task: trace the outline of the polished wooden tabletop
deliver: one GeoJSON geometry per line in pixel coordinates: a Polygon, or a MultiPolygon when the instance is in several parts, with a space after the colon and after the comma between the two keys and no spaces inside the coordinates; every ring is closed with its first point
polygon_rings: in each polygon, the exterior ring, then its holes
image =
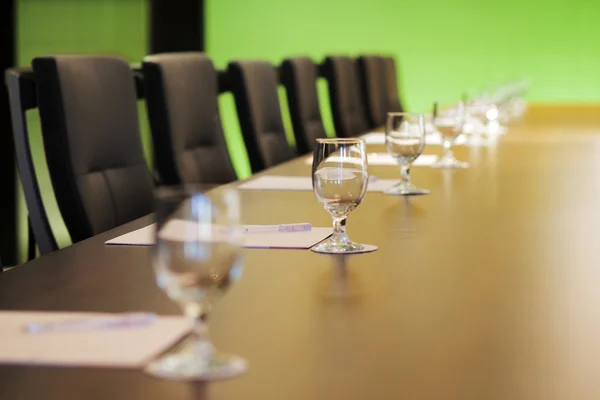
{"type": "MultiPolygon", "coordinates": [[[[250,371],[236,379],[210,384],[192,384],[155,380],[135,370],[90,369],[0,366],[0,399],[269,399],[310,400],[406,399],[485,400],[502,399],[600,399],[600,340],[600,107],[580,106],[533,107],[523,121],[511,127],[505,136],[479,147],[457,147],[454,155],[471,163],[469,170],[412,169],[413,183],[432,191],[428,196],[404,199],[371,192],[347,221],[351,239],[380,246],[377,252],[343,258],[296,250],[245,250],[245,275],[213,310],[210,324],[213,340],[220,349],[238,353],[249,360],[250,371]]],[[[178,309],[156,288],[146,247],[105,247],[104,240],[149,223],[147,217],[14,269],[0,276],[0,308],[19,310],[69,310],[118,312],[136,310],[176,313],[178,309]]],[[[276,223],[309,221],[317,225],[330,225],[330,218],[310,192],[275,192],[243,191],[244,223],[276,223]]],[[[269,170],[269,174],[309,175],[311,168],[299,159],[269,170]]],[[[396,167],[369,167],[371,173],[387,179],[399,176],[396,167]]],[[[427,148],[425,153],[441,154],[440,146],[427,148]]]]}

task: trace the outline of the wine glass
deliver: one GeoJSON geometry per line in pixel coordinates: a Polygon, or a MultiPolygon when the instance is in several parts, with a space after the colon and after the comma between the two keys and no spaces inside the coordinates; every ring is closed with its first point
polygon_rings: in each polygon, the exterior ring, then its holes
{"type": "Polygon", "coordinates": [[[497,91],[494,93],[485,93],[466,104],[467,119],[469,115],[479,120],[479,121],[483,126],[481,130],[488,136],[503,132],[505,128],[501,126],[500,121],[506,112],[504,102],[501,96],[504,96],[501,91],[497,91]]]}
{"type": "Polygon", "coordinates": [[[364,249],[365,245],[351,242],[346,233],[346,219],[349,213],[355,209],[361,202],[366,192],[368,183],[367,161],[364,140],[356,138],[339,139],[322,138],[318,139],[314,151],[312,170],[312,176],[313,190],[318,200],[333,217],[333,233],[331,237],[313,248],[313,251],[325,253],[339,253],[358,252],[364,249]]]}
{"type": "Polygon", "coordinates": [[[177,347],[150,362],[144,371],[156,377],[179,380],[209,380],[231,377],[248,369],[245,360],[237,356],[224,354],[217,351],[208,339],[207,318],[214,302],[224,295],[232,284],[239,279],[242,271],[241,256],[242,229],[239,225],[240,203],[237,192],[232,188],[219,188],[208,190],[203,187],[158,188],[156,195],[156,244],[152,253],[152,261],[158,285],[172,300],[179,304],[193,325],[191,334],[177,347]]]}
{"type": "Polygon", "coordinates": [[[466,90],[462,97],[462,102],[464,105],[464,120],[463,131],[462,133],[471,137],[471,143],[477,143],[482,137],[486,130],[481,113],[481,105],[475,90],[466,90]]]}
{"type": "Polygon", "coordinates": [[[465,107],[462,102],[458,102],[455,106],[447,108],[437,108],[437,102],[434,108],[434,114],[432,118],[433,124],[442,137],[443,151],[443,155],[439,161],[431,166],[435,168],[468,168],[468,163],[459,161],[453,156],[452,147],[457,137],[462,133],[465,120],[465,107]]]}
{"type": "Polygon", "coordinates": [[[396,160],[400,167],[401,181],[396,185],[386,190],[386,194],[408,196],[430,194],[429,190],[416,188],[411,182],[409,173],[411,165],[421,154],[425,146],[425,120],[423,114],[405,113],[388,113],[386,124],[386,145],[388,153],[396,160]]]}

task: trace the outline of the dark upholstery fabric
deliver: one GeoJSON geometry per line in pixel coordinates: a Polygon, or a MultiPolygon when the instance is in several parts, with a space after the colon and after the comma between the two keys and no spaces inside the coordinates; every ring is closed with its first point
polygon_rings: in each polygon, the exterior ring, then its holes
{"type": "Polygon", "coordinates": [[[403,112],[404,109],[400,100],[399,92],[399,88],[397,80],[397,72],[395,59],[392,57],[382,57],[383,62],[384,66],[385,80],[386,94],[386,100],[387,108],[388,112],[403,112]]]}
{"type": "Polygon", "coordinates": [[[366,104],[366,117],[368,122],[371,127],[379,127],[384,125],[386,120],[388,111],[385,66],[383,58],[379,56],[372,55],[370,56],[362,56],[358,58],[360,73],[362,93],[366,104]]]}
{"type": "Polygon", "coordinates": [[[324,61],[323,67],[325,76],[328,82],[330,101],[336,133],[337,137],[351,137],[359,135],[366,132],[370,128],[365,116],[365,108],[363,99],[360,88],[360,82],[357,61],[347,56],[328,56],[324,61]]]}
{"type": "Polygon", "coordinates": [[[66,225],[74,243],[152,212],[153,196],[153,183],[144,158],[138,123],[135,86],[132,73],[129,66],[124,60],[113,57],[73,56],[56,56],[35,58],[32,63],[35,75],[43,137],[47,161],[57,201],[66,225]]]}
{"type": "Polygon", "coordinates": [[[310,58],[289,58],[284,60],[281,66],[281,80],[286,89],[287,96],[289,107],[296,143],[297,150],[299,154],[304,154],[313,151],[314,145],[317,138],[321,138],[326,136],[320,111],[317,90],[317,67],[310,58]]]}
{"type": "Polygon", "coordinates": [[[154,144],[155,164],[162,184],[186,184],[195,183],[224,184],[236,179],[224,138],[218,106],[218,76],[210,58],[200,53],[174,53],[149,56],[144,59],[143,66],[146,103],[154,144]]]}
{"type": "Polygon", "coordinates": [[[229,63],[227,72],[231,89],[234,94],[238,117],[253,173],[257,172],[293,158],[294,153],[288,144],[282,119],[277,90],[277,75],[273,66],[266,61],[235,61],[229,63]]]}

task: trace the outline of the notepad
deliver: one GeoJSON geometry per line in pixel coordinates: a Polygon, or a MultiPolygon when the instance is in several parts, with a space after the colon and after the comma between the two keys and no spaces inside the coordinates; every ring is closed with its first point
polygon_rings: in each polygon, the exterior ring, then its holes
{"type": "Polygon", "coordinates": [[[384,145],[385,143],[385,133],[377,132],[370,132],[359,137],[364,140],[366,144],[371,144],[375,145],[377,144],[384,145]]]}
{"type": "MultiPolygon", "coordinates": [[[[308,177],[282,176],[261,176],[254,179],[248,180],[237,186],[238,189],[243,190],[268,190],[291,191],[312,191],[312,179],[308,177]]],[[[384,179],[377,179],[375,180],[370,180],[367,187],[367,192],[383,192],[392,186],[398,183],[398,180],[384,179]]]]}
{"type": "MultiPolygon", "coordinates": [[[[397,162],[390,154],[386,153],[370,153],[368,156],[368,161],[369,165],[376,166],[398,166],[397,162]]],[[[421,154],[412,164],[412,166],[430,166],[434,164],[438,159],[438,155],[425,154],[421,154]]]]}
{"type": "Polygon", "coordinates": [[[238,185],[237,188],[241,190],[287,190],[312,191],[312,181],[311,177],[301,176],[303,177],[293,176],[262,176],[246,181],[238,185]]]}
{"type": "Polygon", "coordinates": [[[26,333],[25,326],[31,323],[63,321],[70,319],[99,319],[116,314],[56,312],[0,312],[0,364],[101,367],[122,368],[138,368],[143,366],[153,358],[170,347],[190,331],[190,321],[182,316],[158,316],[152,324],[137,327],[101,329],[81,331],[32,334],[26,333]]]}
{"type": "MultiPolygon", "coordinates": [[[[390,154],[386,153],[368,153],[368,164],[372,166],[398,166],[397,162],[390,154]]],[[[438,155],[425,154],[421,154],[412,164],[412,166],[430,166],[434,164],[438,159],[438,155]]],[[[312,164],[313,159],[312,156],[308,156],[305,161],[306,164],[312,164]]]]}
{"type": "MultiPolygon", "coordinates": [[[[385,133],[372,132],[374,133],[368,133],[360,137],[368,144],[379,145],[385,145],[385,133]]],[[[426,137],[426,145],[442,145],[442,139],[441,135],[437,134],[427,134],[426,137]]],[[[455,141],[454,145],[468,145],[468,139],[465,135],[461,135],[455,141]]]]}
{"type": "MultiPolygon", "coordinates": [[[[443,139],[441,135],[437,134],[431,134],[426,136],[426,144],[429,145],[442,145],[443,143],[443,139]]],[[[468,140],[468,136],[464,135],[459,135],[455,140],[453,145],[455,145],[462,146],[460,145],[468,146],[470,145],[468,140]]]]}
{"type": "MultiPolygon", "coordinates": [[[[310,231],[282,232],[248,232],[242,234],[242,246],[246,248],[255,248],[308,249],[330,236],[332,233],[332,227],[311,227],[310,231]]],[[[108,245],[123,245],[150,246],[155,244],[155,224],[142,228],[117,237],[105,242],[108,245]]],[[[179,241],[194,240],[194,234],[199,230],[198,225],[191,221],[173,220],[161,230],[161,235],[175,241],[179,241]]],[[[261,225],[244,225],[244,227],[258,227],[261,225]]]]}

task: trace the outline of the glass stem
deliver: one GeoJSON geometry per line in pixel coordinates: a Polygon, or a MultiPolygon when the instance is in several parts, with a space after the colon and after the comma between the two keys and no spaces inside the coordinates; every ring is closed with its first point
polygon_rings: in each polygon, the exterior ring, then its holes
{"type": "Polygon", "coordinates": [[[444,153],[443,158],[447,160],[453,159],[452,144],[452,142],[448,140],[444,140],[443,143],[443,149],[444,153]]]}
{"type": "Polygon", "coordinates": [[[191,303],[185,306],[185,314],[192,322],[192,328],[190,337],[193,344],[194,351],[199,359],[204,360],[210,360],[215,353],[215,349],[210,341],[207,323],[208,314],[210,309],[210,305],[201,303],[191,303]]]}
{"type": "Polygon", "coordinates": [[[405,186],[410,185],[410,164],[402,164],[400,167],[401,183],[405,186]]]}
{"type": "Polygon", "coordinates": [[[349,240],[346,233],[346,217],[333,217],[333,234],[331,240],[335,242],[348,242],[349,240]]]}

